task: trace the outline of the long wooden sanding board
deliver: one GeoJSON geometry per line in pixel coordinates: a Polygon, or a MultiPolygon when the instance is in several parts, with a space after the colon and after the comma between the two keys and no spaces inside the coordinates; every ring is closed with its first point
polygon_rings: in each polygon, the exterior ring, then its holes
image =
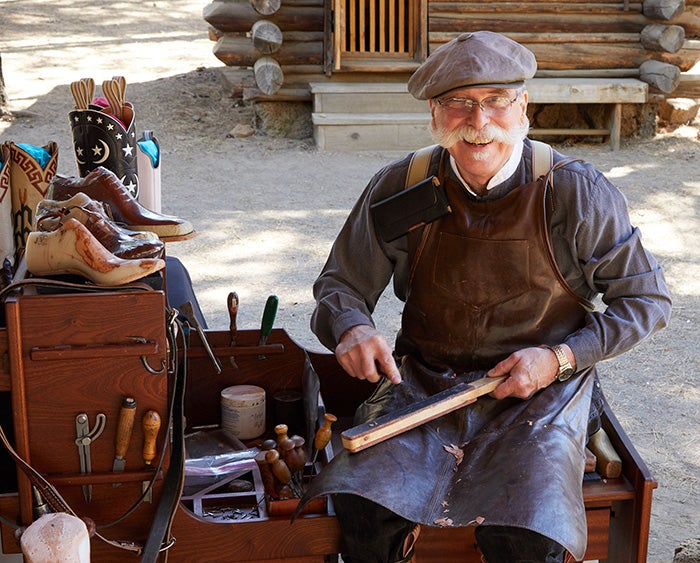
{"type": "Polygon", "coordinates": [[[461,383],[427,398],[344,431],[341,435],[344,448],[353,453],[360,451],[460,408],[473,399],[493,391],[506,377],[485,377],[470,383],[461,383]]]}

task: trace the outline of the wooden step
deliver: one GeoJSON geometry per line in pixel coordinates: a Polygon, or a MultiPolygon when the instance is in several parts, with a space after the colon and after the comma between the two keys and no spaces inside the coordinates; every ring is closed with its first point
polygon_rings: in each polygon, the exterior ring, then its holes
{"type": "Polygon", "coordinates": [[[362,150],[413,150],[432,143],[429,131],[430,114],[426,113],[409,114],[403,113],[334,114],[314,113],[312,115],[315,142],[319,150],[355,151],[362,150]]]}

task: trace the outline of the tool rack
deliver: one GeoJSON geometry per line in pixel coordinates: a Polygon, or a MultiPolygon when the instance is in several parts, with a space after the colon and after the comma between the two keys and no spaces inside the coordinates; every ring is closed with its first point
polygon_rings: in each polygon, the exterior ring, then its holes
{"type": "MultiPolygon", "coordinates": [[[[127,496],[139,494],[144,478],[153,474],[132,467],[132,460],[138,460],[141,438],[135,429],[120,487],[113,487],[114,428],[122,395],[136,393],[140,405],[166,413],[169,381],[145,370],[142,356],[153,369],[166,360],[165,303],[162,291],[85,294],[19,295],[7,301],[7,329],[0,329],[0,352],[3,356],[0,392],[12,392],[17,450],[57,486],[77,512],[101,522],[124,510],[127,496]],[[75,442],[74,417],[85,411],[92,422],[100,411],[107,417],[105,429],[92,452],[92,475],[81,475],[75,442]],[[83,484],[93,484],[93,501],[85,504],[81,491],[83,484]]],[[[235,384],[253,384],[264,388],[270,397],[280,390],[301,390],[303,369],[310,363],[320,380],[322,402],[318,407],[339,416],[334,428],[334,440],[326,449],[324,459],[339,447],[340,432],[351,425],[355,407],[372,392],[372,385],[345,376],[332,355],[311,353],[301,348],[281,329],[273,329],[265,345],[259,345],[260,330],[239,330],[233,347],[229,330],[206,330],[206,338],[223,368],[218,375],[198,333],[192,332],[187,358],[189,368],[185,400],[187,429],[220,424],[220,390],[235,384]]],[[[213,522],[198,515],[184,498],[175,515],[171,534],[177,539],[169,554],[169,561],[198,563],[224,561],[314,563],[337,561],[340,548],[339,527],[329,502],[290,523],[289,506],[253,521],[213,522]]],[[[604,415],[604,426],[623,462],[623,475],[618,479],[583,482],[589,537],[586,558],[617,563],[645,562],[654,479],[609,409],[604,415]]],[[[417,563],[475,563],[480,561],[471,528],[423,528],[414,559],[417,563]]],[[[118,525],[103,531],[106,536],[144,541],[158,496],[161,479],[156,480],[153,503],[143,503],[135,513],[118,525]]],[[[0,514],[17,516],[25,524],[31,522],[31,490],[21,475],[18,494],[0,495],[0,514]]],[[[92,539],[94,561],[138,560],[136,556],[92,539]]],[[[19,552],[11,527],[1,525],[3,553],[19,552]]],[[[266,426],[271,432],[277,422],[268,408],[266,426]]],[[[164,448],[162,431],[157,443],[159,453],[164,448]]],[[[167,450],[162,471],[167,470],[167,450]]]]}

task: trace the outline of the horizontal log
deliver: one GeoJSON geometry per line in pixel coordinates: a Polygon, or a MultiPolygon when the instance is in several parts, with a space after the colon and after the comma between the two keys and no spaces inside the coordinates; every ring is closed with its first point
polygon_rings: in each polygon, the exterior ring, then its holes
{"type": "Polygon", "coordinates": [[[256,50],[263,54],[272,54],[278,52],[283,42],[283,38],[281,30],[273,23],[267,20],[258,20],[253,25],[251,29],[251,39],[256,50]]]}
{"type": "MultiPolygon", "coordinates": [[[[203,16],[206,22],[222,32],[248,32],[256,21],[262,18],[248,2],[243,3],[216,1],[204,7],[203,16]]],[[[323,31],[323,7],[305,6],[295,6],[284,3],[279,10],[266,19],[279,27],[283,32],[292,31],[323,31]]]]}
{"type": "Polygon", "coordinates": [[[581,29],[595,29],[597,33],[639,33],[650,22],[641,13],[633,12],[621,12],[616,14],[602,15],[588,15],[584,14],[572,15],[558,15],[554,17],[545,17],[541,14],[498,14],[484,11],[480,13],[469,14],[468,18],[463,15],[447,14],[431,14],[429,18],[429,33],[451,31],[462,32],[484,30],[507,34],[512,33],[581,33],[581,29]]]}
{"type": "Polygon", "coordinates": [[[673,97],[697,99],[700,99],[700,75],[698,74],[689,75],[681,74],[680,81],[678,85],[672,93],[673,97]]]}
{"type": "Polygon", "coordinates": [[[674,24],[684,27],[686,39],[696,39],[700,38],[700,9],[694,9],[690,10],[687,10],[673,20],[674,24]]]}
{"type": "Polygon", "coordinates": [[[658,51],[664,51],[672,53],[678,52],[683,46],[685,38],[685,32],[682,26],[674,25],[652,24],[645,27],[640,34],[640,40],[643,47],[649,50],[658,51]]]}
{"type": "MultiPolygon", "coordinates": [[[[214,55],[228,66],[252,66],[260,56],[259,52],[255,49],[250,39],[244,35],[226,34],[217,41],[213,49],[214,55]]],[[[285,40],[275,55],[275,59],[280,65],[299,64],[307,65],[322,64],[323,42],[294,42],[285,40]]]]}
{"type": "MultiPolygon", "coordinates": [[[[613,44],[583,43],[558,44],[524,43],[535,55],[538,62],[538,70],[559,70],[624,68],[635,69],[652,56],[638,43],[617,43],[613,44]]],[[[684,71],[689,70],[698,60],[698,52],[690,49],[682,49],[676,53],[660,53],[653,55],[664,62],[676,65],[684,71]]],[[[430,52],[438,48],[442,43],[433,43],[431,33],[430,52]]]]}
{"type": "MultiPolygon", "coordinates": [[[[638,33],[567,33],[516,33],[505,33],[506,36],[519,43],[550,43],[554,44],[559,43],[565,44],[578,43],[633,43],[640,42],[641,35],[638,33]]],[[[447,42],[459,36],[462,32],[457,31],[453,32],[430,32],[430,41],[433,43],[447,42]]]]}
{"type": "Polygon", "coordinates": [[[273,57],[265,56],[255,61],[253,69],[256,83],[259,89],[266,94],[274,94],[280,89],[284,81],[284,75],[278,62],[273,57]]]}
{"type": "Polygon", "coordinates": [[[278,11],[281,5],[281,0],[249,0],[250,4],[256,12],[262,15],[267,16],[271,15],[278,11]]]}
{"type": "Polygon", "coordinates": [[[643,12],[645,16],[651,19],[666,20],[671,20],[681,14],[685,9],[685,0],[643,0],[643,12]]]}
{"type": "Polygon", "coordinates": [[[249,0],[250,5],[252,6],[255,11],[262,15],[267,16],[273,14],[278,11],[281,5],[281,0],[249,0]]]}
{"type": "Polygon", "coordinates": [[[483,3],[477,2],[471,3],[453,2],[451,3],[431,3],[428,8],[430,16],[447,14],[462,15],[474,13],[481,13],[487,10],[489,13],[500,14],[506,13],[510,14],[521,13],[554,14],[561,15],[578,13],[589,14],[613,14],[623,12],[642,12],[642,3],[629,3],[627,8],[621,3],[591,3],[579,2],[575,3],[559,2],[526,2],[516,3],[512,2],[504,3],[495,2],[483,3]]]}
{"type": "Polygon", "coordinates": [[[301,102],[307,102],[312,101],[311,93],[309,88],[289,88],[283,87],[273,94],[266,94],[257,88],[247,88],[243,90],[242,100],[246,101],[278,101],[301,102]]]}
{"type": "Polygon", "coordinates": [[[652,87],[657,89],[664,93],[669,94],[673,92],[680,83],[680,70],[676,66],[654,60],[647,60],[640,67],[640,79],[648,83],[652,87]]]}
{"type": "Polygon", "coordinates": [[[535,78],[560,78],[564,79],[571,78],[637,78],[639,74],[638,68],[612,68],[608,69],[583,69],[561,70],[538,70],[535,75],[535,78]]]}

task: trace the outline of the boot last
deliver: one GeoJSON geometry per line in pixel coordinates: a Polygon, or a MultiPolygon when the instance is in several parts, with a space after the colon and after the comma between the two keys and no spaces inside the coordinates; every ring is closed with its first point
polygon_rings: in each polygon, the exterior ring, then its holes
{"type": "Polygon", "coordinates": [[[27,271],[36,276],[46,276],[64,274],[77,274],[85,277],[97,285],[116,286],[132,282],[164,268],[166,262],[161,259],[148,259],[125,260],[115,256],[100,244],[87,228],[74,219],[69,219],[53,232],[31,232],[27,238],[25,256],[27,271]]]}
{"type": "MultiPolygon", "coordinates": [[[[36,219],[32,229],[34,231],[38,230],[51,231],[58,227],[60,221],[59,217],[70,213],[73,208],[82,208],[89,212],[97,214],[104,220],[109,222],[122,235],[130,237],[155,241],[161,240],[156,234],[150,231],[134,231],[123,227],[117,224],[105,208],[103,204],[91,198],[83,192],[80,192],[66,200],[59,201],[48,199],[43,199],[38,203],[35,215],[36,219]],[[38,220],[42,220],[42,229],[37,226],[38,220]]],[[[76,217],[81,222],[85,223],[76,217]]]]}
{"type": "Polygon", "coordinates": [[[55,200],[65,200],[79,192],[83,192],[92,198],[105,204],[115,221],[125,226],[129,229],[138,231],[145,230],[156,233],[164,242],[188,239],[196,235],[191,223],[183,219],[150,211],[141,205],[130,194],[114,173],[103,167],[98,167],[82,179],[58,175],[54,176],[49,189],[49,197],[55,200]]]}
{"type": "MultiPolygon", "coordinates": [[[[129,235],[129,231],[122,229],[99,213],[84,207],[67,207],[51,213],[44,213],[45,206],[40,202],[37,207],[37,230],[47,232],[53,231],[60,227],[60,224],[71,218],[75,219],[87,228],[106,249],[117,257],[125,259],[152,258],[162,257],[164,250],[164,243],[157,238],[153,240],[144,238],[136,238],[129,235]]],[[[56,203],[50,200],[51,204],[56,203]]]]}

